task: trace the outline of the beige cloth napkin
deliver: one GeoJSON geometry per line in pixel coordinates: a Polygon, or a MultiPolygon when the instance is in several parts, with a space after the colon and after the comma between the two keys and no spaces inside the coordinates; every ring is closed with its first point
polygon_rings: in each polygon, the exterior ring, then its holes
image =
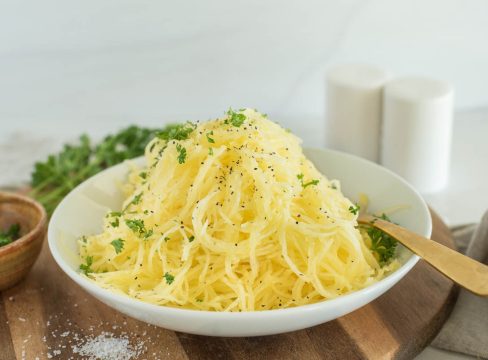
{"type": "MultiPolygon", "coordinates": [[[[450,317],[431,345],[443,349],[468,354],[480,358],[488,359],[488,298],[479,297],[461,288],[457,302],[450,317]]],[[[464,252],[469,256],[478,261],[488,264],[488,210],[483,217],[479,225],[452,231],[459,250],[464,252]]]]}

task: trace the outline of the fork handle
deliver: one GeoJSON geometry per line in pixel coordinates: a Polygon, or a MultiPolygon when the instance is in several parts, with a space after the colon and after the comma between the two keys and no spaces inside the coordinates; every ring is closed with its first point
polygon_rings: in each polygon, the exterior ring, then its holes
{"type": "Polygon", "coordinates": [[[454,282],[475,294],[482,296],[488,296],[488,266],[474,260],[462,254],[436,242],[414,233],[400,226],[378,218],[368,215],[362,215],[358,220],[360,223],[369,225],[377,228],[383,231],[397,240],[410,250],[454,282]]]}

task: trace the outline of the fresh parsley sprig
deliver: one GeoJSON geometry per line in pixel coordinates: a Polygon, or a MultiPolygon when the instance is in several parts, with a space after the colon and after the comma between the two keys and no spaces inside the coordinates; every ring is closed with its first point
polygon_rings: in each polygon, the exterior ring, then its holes
{"type": "Polygon", "coordinates": [[[93,144],[92,140],[86,135],[81,136],[78,143],[74,145],[65,145],[61,152],[49,156],[45,161],[36,162],[31,178],[31,190],[30,195],[43,204],[48,214],[52,213],[59,202],[76,186],[88,178],[107,168],[123,161],[143,155],[146,146],[159,130],[134,126],[130,126],[112,135],[107,136],[99,144],[93,144]]]}

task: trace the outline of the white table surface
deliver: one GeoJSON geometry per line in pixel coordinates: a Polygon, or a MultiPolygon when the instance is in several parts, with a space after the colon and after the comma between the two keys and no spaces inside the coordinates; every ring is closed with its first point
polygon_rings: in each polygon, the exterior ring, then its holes
{"type": "MultiPolygon", "coordinates": [[[[449,186],[442,191],[434,194],[424,194],[425,198],[432,208],[451,226],[477,222],[488,207],[488,108],[460,112],[456,113],[454,126],[450,178],[449,186]]],[[[36,131],[34,118],[30,131],[18,127],[14,124],[1,120],[3,130],[0,134],[0,187],[28,181],[33,162],[39,159],[43,159],[49,153],[59,148],[62,143],[75,137],[76,127],[63,126],[64,132],[50,123],[52,132],[36,131]]],[[[296,133],[304,139],[304,146],[320,146],[323,142],[323,119],[305,119],[297,125],[296,119],[280,119],[282,124],[289,127],[296,133]]],[[[429,346],[423,353],[418,356],[417,360],[448,360],[475,359],[468,356],[442,351],[429,346]]],[[[92,128],[103,133],[117,127],[112,123],[106,125],[94,122],[92,128]]]]}

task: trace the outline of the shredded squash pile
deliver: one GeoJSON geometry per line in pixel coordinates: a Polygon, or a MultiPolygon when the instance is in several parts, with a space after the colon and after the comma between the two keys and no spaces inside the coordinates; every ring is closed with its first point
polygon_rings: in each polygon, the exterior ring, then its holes
{"type": "Polygon", "coordinates": [[[305,158],[298,138],[255,110],[244,109],[237,111],[229,110],[224,117],[202,123],[175,126],[148,143],[145,155],[147,168],[133,170],[124,186],[127,198],[120,211],[107,213],[102,234],[83,237],[79,242],[83,273],[101,286],[153,304],[211,311],[247,311],[286,308],[330,299],[364,287],[380,279],[398,264],[394,261],[382,267],[367,245],[368,237],[357,229],[357,208],[341,193],[339,181],[330,181],[305,158]]]}

